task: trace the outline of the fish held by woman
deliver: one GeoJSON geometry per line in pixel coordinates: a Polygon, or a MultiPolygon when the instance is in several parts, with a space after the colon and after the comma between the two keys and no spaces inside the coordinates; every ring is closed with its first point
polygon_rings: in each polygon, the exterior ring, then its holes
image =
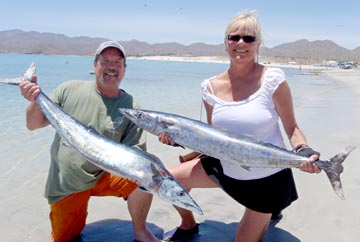
{"type": "MultiPolygon", "coordinates": [[[[227,162],[234,162],[240,165],[246,169],[253,167],[288,168],[298,167],[303,162],[308,160],[308,158],[271,144],[263,142],[248,136],[244,135],[230,133],[226,131],[217,129],[212,126],[202,122],[174,114],[147,110],[125,109],[118,110],[129,119],[140,127],[155,135],[163,133],[167,133],[173,141],[177,144],[227,162]]],[[[348,146],[342,151],[328,160],[318,160],[314,163],[325,172],[336,194],[343,200],[344,196],[340,175],[343,171],[342,163],[346,158],[355,148],[354,146],[348,146]]]]}

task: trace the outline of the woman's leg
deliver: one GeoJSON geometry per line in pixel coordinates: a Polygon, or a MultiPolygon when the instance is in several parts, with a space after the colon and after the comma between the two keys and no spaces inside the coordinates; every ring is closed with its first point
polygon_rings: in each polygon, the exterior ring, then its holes
{"type": "MultiPolygon", "coordinates": [[[[191,191],[191,188],[212,188],[218,187],[208,176],[203,167],[199,158],[193,160],[185,162],[168,168],[169,172],[174,176],[187,191],[191,191]]],[[[179,228],[186,230],[196,227],[196,222],[192,212],[188,210],[174,206],[179,213],[181,217],[181,224],[179,228]]]]}
{"type": "Polygon", "coordinates": [[[235,237],[235,242],[258,242],[262,239],[265,234],[269,224],[271,216],[271,213],[262,213],[246,208],[243,216],[240,222],[237,227],[235,237]]]}

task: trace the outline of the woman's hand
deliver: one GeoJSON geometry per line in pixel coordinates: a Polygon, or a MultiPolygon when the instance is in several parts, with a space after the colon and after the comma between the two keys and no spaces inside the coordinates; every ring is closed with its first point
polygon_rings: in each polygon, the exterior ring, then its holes
{"type": "Polygon", "coordinates": [[[175,142],[171,140],[171,139],[167,133],[161,133],[158,137],[158,139],[161,143],[173,146],[175,145],[175,142]]]}
{"type": "Polygon", "coordinates": [[[305,172],[312,173],[320,173],[321,171],[321,169],[313,163],[320,158],[319,157],[317,154],[313,154],[315,155],[310,156],[309,160],[302,163],[299,167],[300,170],[305,172]]]}
{"type": "Polygon", "coordinates": [[[320,173],[321,171],[321,169],[313,163],[318,160],[320,156],[320,153],[314,150],[307,145],[303,144],[302,144],[300,145],[299,145],[294,149],[295,153],[296,153],[303,156],[309,157],[309,160],[302,163],[299,167],[300,170],[305,172],[312,173],[320,173]]]}

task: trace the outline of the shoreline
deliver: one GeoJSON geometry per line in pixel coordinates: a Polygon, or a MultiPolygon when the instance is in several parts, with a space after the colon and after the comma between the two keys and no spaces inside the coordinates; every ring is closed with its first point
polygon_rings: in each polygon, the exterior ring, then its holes
{"type": "MultiPolygon", "coordinates": [[[[214,63],[224,63],[228,65],[229,61],[227,56],[140,56],[138,57],[130,56],[126,59],[148,60],[161,61],[168,61],[189,62],[193,62],[214,63]]],[[[260,58],[260,64],[267,66],[276,67],[291,68],[298,69],[313,70],[311,69],[317,70],[340,69],[337,67],[331,67],[319,64],[307,64],[289,63],[274,61],[270,58],[266,58],[266,61],[262,60],[262,57],[258,57],[260,58]]],[[[353,69],[349,69],[345,71],[352,70],[353,69]]]]}
{"type": "MultiPolygon", "coordinates": [[[[342,69],[335,67],[325,66],[318,64],[306,64],[286,63],[267,61],[264,63],[259,63],[265,66],[273,67],[284,68],[302,69],[307,70],[316,74],[324,75],[337,80],[341,81],[350,82],[353,84],[357,84],[355,79],[360,79],[360,68],[342,69]]],[[[227,56],[199,56],[195,57],[171,56],[151,56],[131,57],[131,56],[127,59],[151,60],[160,61],[167,61],[190,62],[217,63],[224,63],[228,65],[229,61],[227,56]]]]}

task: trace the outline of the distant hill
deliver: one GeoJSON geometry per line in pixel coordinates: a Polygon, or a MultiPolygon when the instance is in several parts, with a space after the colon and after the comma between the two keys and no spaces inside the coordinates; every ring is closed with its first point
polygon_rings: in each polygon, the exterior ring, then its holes
{"type": "MultiPolygon", "coordinates": [[[[34,54],[57,55],[93,55],[96,48],[103,41],[108,40],[105,38],[93,38],[84,36],[78,37],[69,37],[63,34],[47,33],[42,33],[34,31],[27,32],[20,30],[7,30],[5,31],[0,31],[0,53],[17,53],[34,54]]],[[[324,40],[310,41],[303,39],[288,43],[282,44],[271,48],[261,47],[260,54],[263,59],[270,58],[276,58],[284,60],[302,60],[299,62],[317,62],[331,59],[335,60],[348,59],[346,60],[360,61],[360,47],[353,50],[346,49],[329,40],[324,40]]],[[[153,56],[157,55],[168,56],[226,56],[225,48],[224,44],[213,45],[202,43],[196,43],[189,45],[183,45],[175,42],[152,44],[135,40],[128,41],[119,41],[124,47],[128,56],[153,56]]]]}
{"type": "Polygon", "coordinates": [[[262,55],[266,56],[289,57],[301,58],[322,60],[331,59],[339,60],[343,59],[356,60],[360,60],[360,47],[354,50],[349,50],[338,45],[334,42],[329,40],[319,40],[311,42],[305,39],[303,39],[288,43],[279,45],[270,49],[263,49],[262,55]]]}
{"type": "Polygon", "coordinates": [[[11,30],[7,31],[0,31],[0,53],[16,53],[35,54],[58,55],[88,55],[95,51],[99,43],[107,39],[102,38],[76,37],[71,38],[62,34],[45,33],[41,33],[34,31],[29,32],[25,32],[21,30],[11,30]]]}

